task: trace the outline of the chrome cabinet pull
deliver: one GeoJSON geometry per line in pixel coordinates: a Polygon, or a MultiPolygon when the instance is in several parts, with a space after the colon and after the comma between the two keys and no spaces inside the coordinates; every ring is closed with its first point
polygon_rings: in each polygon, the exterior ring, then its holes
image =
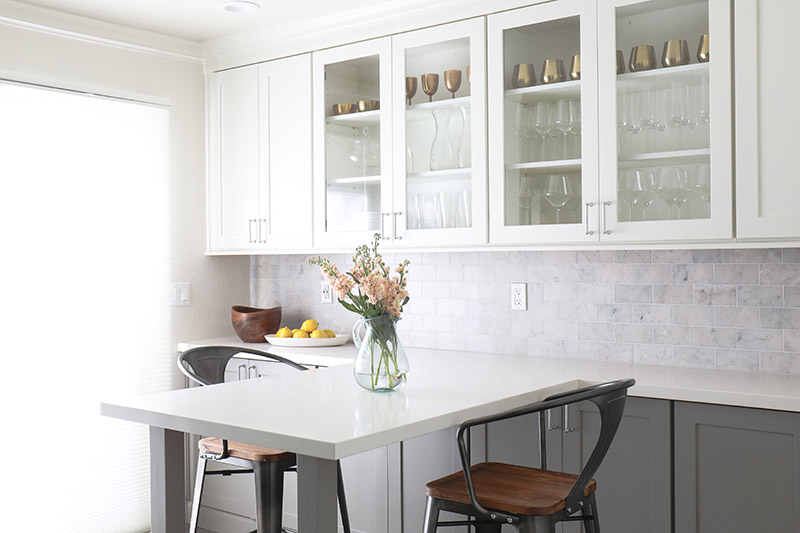
{"type": "Polygon", "coordinates": [[[551,421],[551,410],[547,410],[546,415],[546,419],[547,431],[550,431],[558,429],[559,427],[557,424],[553,425],[551,421]]]}
{"type": "Polygon", "coordinates": [[[392,232],[393,238],[398,240],[402,239],[402,236],[398,236],[396,233],[397,227],[397,217],[398,215],[402,215],[403,214],[402,210],[397,212],[393,213],[393,230],[392,232]]]}
{"type": "Polygon", "coordinates": [[[238,367],[238,380],[244,380],[242,371],[247,369],[245,364],[240,364],[238,367]]]}
{"type": "Polygon", "coordinates": [[[268,219],[264,218],[259,220],[258,229],[259,243],[267,243],[267,220],[268,219]],[[263,225],[263,234],[262,231],[262,223],[263,225]]]}
{"type": "Polygon", "coordinates": [[[564,406],[563,409],[564,422],[563,429],[564,427],[563,432],[565,433],[569,433],[575,431],[575,428],[570,426],[569,421],[569,406],[564,406]]]}
{"type": "Polygon", "coordinates": [[[381,215],[380,229],[381,239],[384,240],[390,240],[391,238],[392,237],[387,237],[385,231],[385,226],[384,221],[385,217],[389,216],[393,213],[387,212],[382,212],[381,215]]]}
{"type": "Polygon", "coordinates": [[[251,365],[248,370],[248,379],[256,377],[258,377],[257,369],[255,365],[251,365]]]}
{"type": "Polygon", "coordinates": [[[250,243],[256,243],[256,238],[254,238],[253,226],[256,222],[256,219],[248,219],[249,238],[248,241],[250,243]]]}
{"type": "Polygon", "coordinates": [[[605,235],[609,235],[612,233],[611,230],[607,229],[606,224],[606,210],[608,206],[612,205],[612,201],[603,201],[602,204],[602,233],[605,235]]]}
{"type": "Polygon", "coordinates": [[[585,233],[588,237],[588,235],[593,235],[594,231],[589,229],[589,209],[596,204],[593,202],[586,202],[585,205],[584,221],[585,229],[585,233]]]}

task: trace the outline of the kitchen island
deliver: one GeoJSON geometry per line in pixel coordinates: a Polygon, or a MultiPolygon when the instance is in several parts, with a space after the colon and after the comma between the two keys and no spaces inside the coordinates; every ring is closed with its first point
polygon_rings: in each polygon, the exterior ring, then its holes
{"type": "MultiPolygon", "coordinates": [[[[183,490],[183,477],[174,471],[183,454],[182,432],[212,435],[263,446],[292,450],[298,454],[299,526],[300,532],[336,532],[336,489],[335,460],[456,426],[469,418],[494,413],[538,401],[551,394],[584,385],[631,376],[638,381],[629,394],[640,397],[800,412],[800,377],[569,360],[431,350],[408,348],[411,369],[407,385],[398,392],[376,394],[360,389],[353,379],[351,366],[344,364],[299,373],[279,379],[264,378],[107,401],[101,405],[102,414],[151,425],[153,532],[173,531],[168,527],[183,521],[183,490]],[[262,409],[267,405],[281,405],[281,409],[262,409]]],[[[355,351],[350,344],[341,349],[355,351]]]]}

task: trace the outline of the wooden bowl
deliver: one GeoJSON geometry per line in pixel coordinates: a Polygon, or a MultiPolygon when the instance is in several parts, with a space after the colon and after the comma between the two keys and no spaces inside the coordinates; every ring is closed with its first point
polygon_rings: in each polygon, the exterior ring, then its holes
{"type": "Polygon", "coordinates": [[[262,343],[266,342],[265,335],[276,333],[280,326],[281,316],[281,307],[266,309],[253,308],[245,306],[232,306],[231,310],[232,322],[233,328],[240,339],[245,342],[252,343],[262,343]]]}

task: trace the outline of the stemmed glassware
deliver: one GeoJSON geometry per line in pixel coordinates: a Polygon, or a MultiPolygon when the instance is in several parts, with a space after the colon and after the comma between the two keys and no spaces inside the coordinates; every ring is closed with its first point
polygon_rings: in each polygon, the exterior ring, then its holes
{"type": "Polygon", "coordinates": [[[692,191],[705,202],[706,208],[706,216],[710,216],[710,166],[707,164],[701,164],[696,167],[695,173],[694,171],[689,178],[687,175],[688,188],[692,191]]]}
{"type": "Polygon", "coordinates": [[[439,75],[435,73],[428,73],[421,75],[422,86],[423,92],[429,96],[429,102],[432,102],[433,95],[437,92],[439,85],[439,75]]]}
{"type": "Polygon", "coordinates": [[[625,169],[620,172],[618,184],[618,193],[620,200],[628,205],[629,209],[628,221],[633,221],[633,209],[637,203],[641,201],[647,192],[647,186],[644,172],[639,169],[625,169]]]}
{"type": "Polygon", "coordinates": [[[563,159],[567,159],[568,154],[567,145],[567,139],[576,121],[575,118],[575,106],[573,100],[559,99],[556,104],[555,124],[558,130],[560,131],[563,142],[563,159]]]}
{"type": "Polygon", "coordinates": [[[545,200],[556,210],[556,224],[560,224],[560,210],[564,207],[574,194],[573,186],[567,175],[559,174],[549,175],[545,186],[544,193],[545,200]]]}
{"type": "Polygon", "coordinates": [[[551,111],[550,105],[546,102],[537,102],[535,110],[534,121],[534,128],[539,135],[541,140],[541,161],[547,160],[546,145],[546,139],[552,128],[551,111]]]}
{"type": "Polygon", "coordinates": [[[445,70],[444,73],[444,77],[445,85],[446,89],[452,93],[452,98],[455,98],[455,94],[459,89],[461,85],[462,75],[462,70],[445,70]]]}
{"type": "Polygon", "coordinates": [[[673,204],[677,210],[677,220],[682,218],[681,208],[688,199],[688,189],[685,172],[681,167],[675,166],[669,166],[658,169],[655,185],[655,191],[667,204],[670,208],[670,217],[672,212],[673,204]]]}

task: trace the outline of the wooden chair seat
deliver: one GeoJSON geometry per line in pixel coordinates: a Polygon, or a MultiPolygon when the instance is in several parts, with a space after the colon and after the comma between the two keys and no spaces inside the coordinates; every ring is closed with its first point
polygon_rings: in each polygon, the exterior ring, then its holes
{"type": "MultiPolygon", "coordinates": [[[[482,463],[470,467],[478,502],[488,509],[524,516],[535,516],[550,515],[565,508],[565,499],[578,478],[577,475],[502,463],[482,463]]],[[[471,504],[465,481],[463,472],[458,472],[428,483],[426,487],[426,493],[429,497],[469,505],[471,504]]],[[[585,490],[586,497],[596,490],[596,482],[592,478],[585,490]]]]}
{"type": "MultiPolygon", "coordinates": [[[[291,452],[256,446],[232,441],[228,441],[228,452],[230,456],[255,462],[275,462],[295,459],[295,454],[291,452]]],[[[205,438],[200,440],[198,445],[200,450],[218,454],[222,452],[222,440],[219,438],[205,438]]]]}

